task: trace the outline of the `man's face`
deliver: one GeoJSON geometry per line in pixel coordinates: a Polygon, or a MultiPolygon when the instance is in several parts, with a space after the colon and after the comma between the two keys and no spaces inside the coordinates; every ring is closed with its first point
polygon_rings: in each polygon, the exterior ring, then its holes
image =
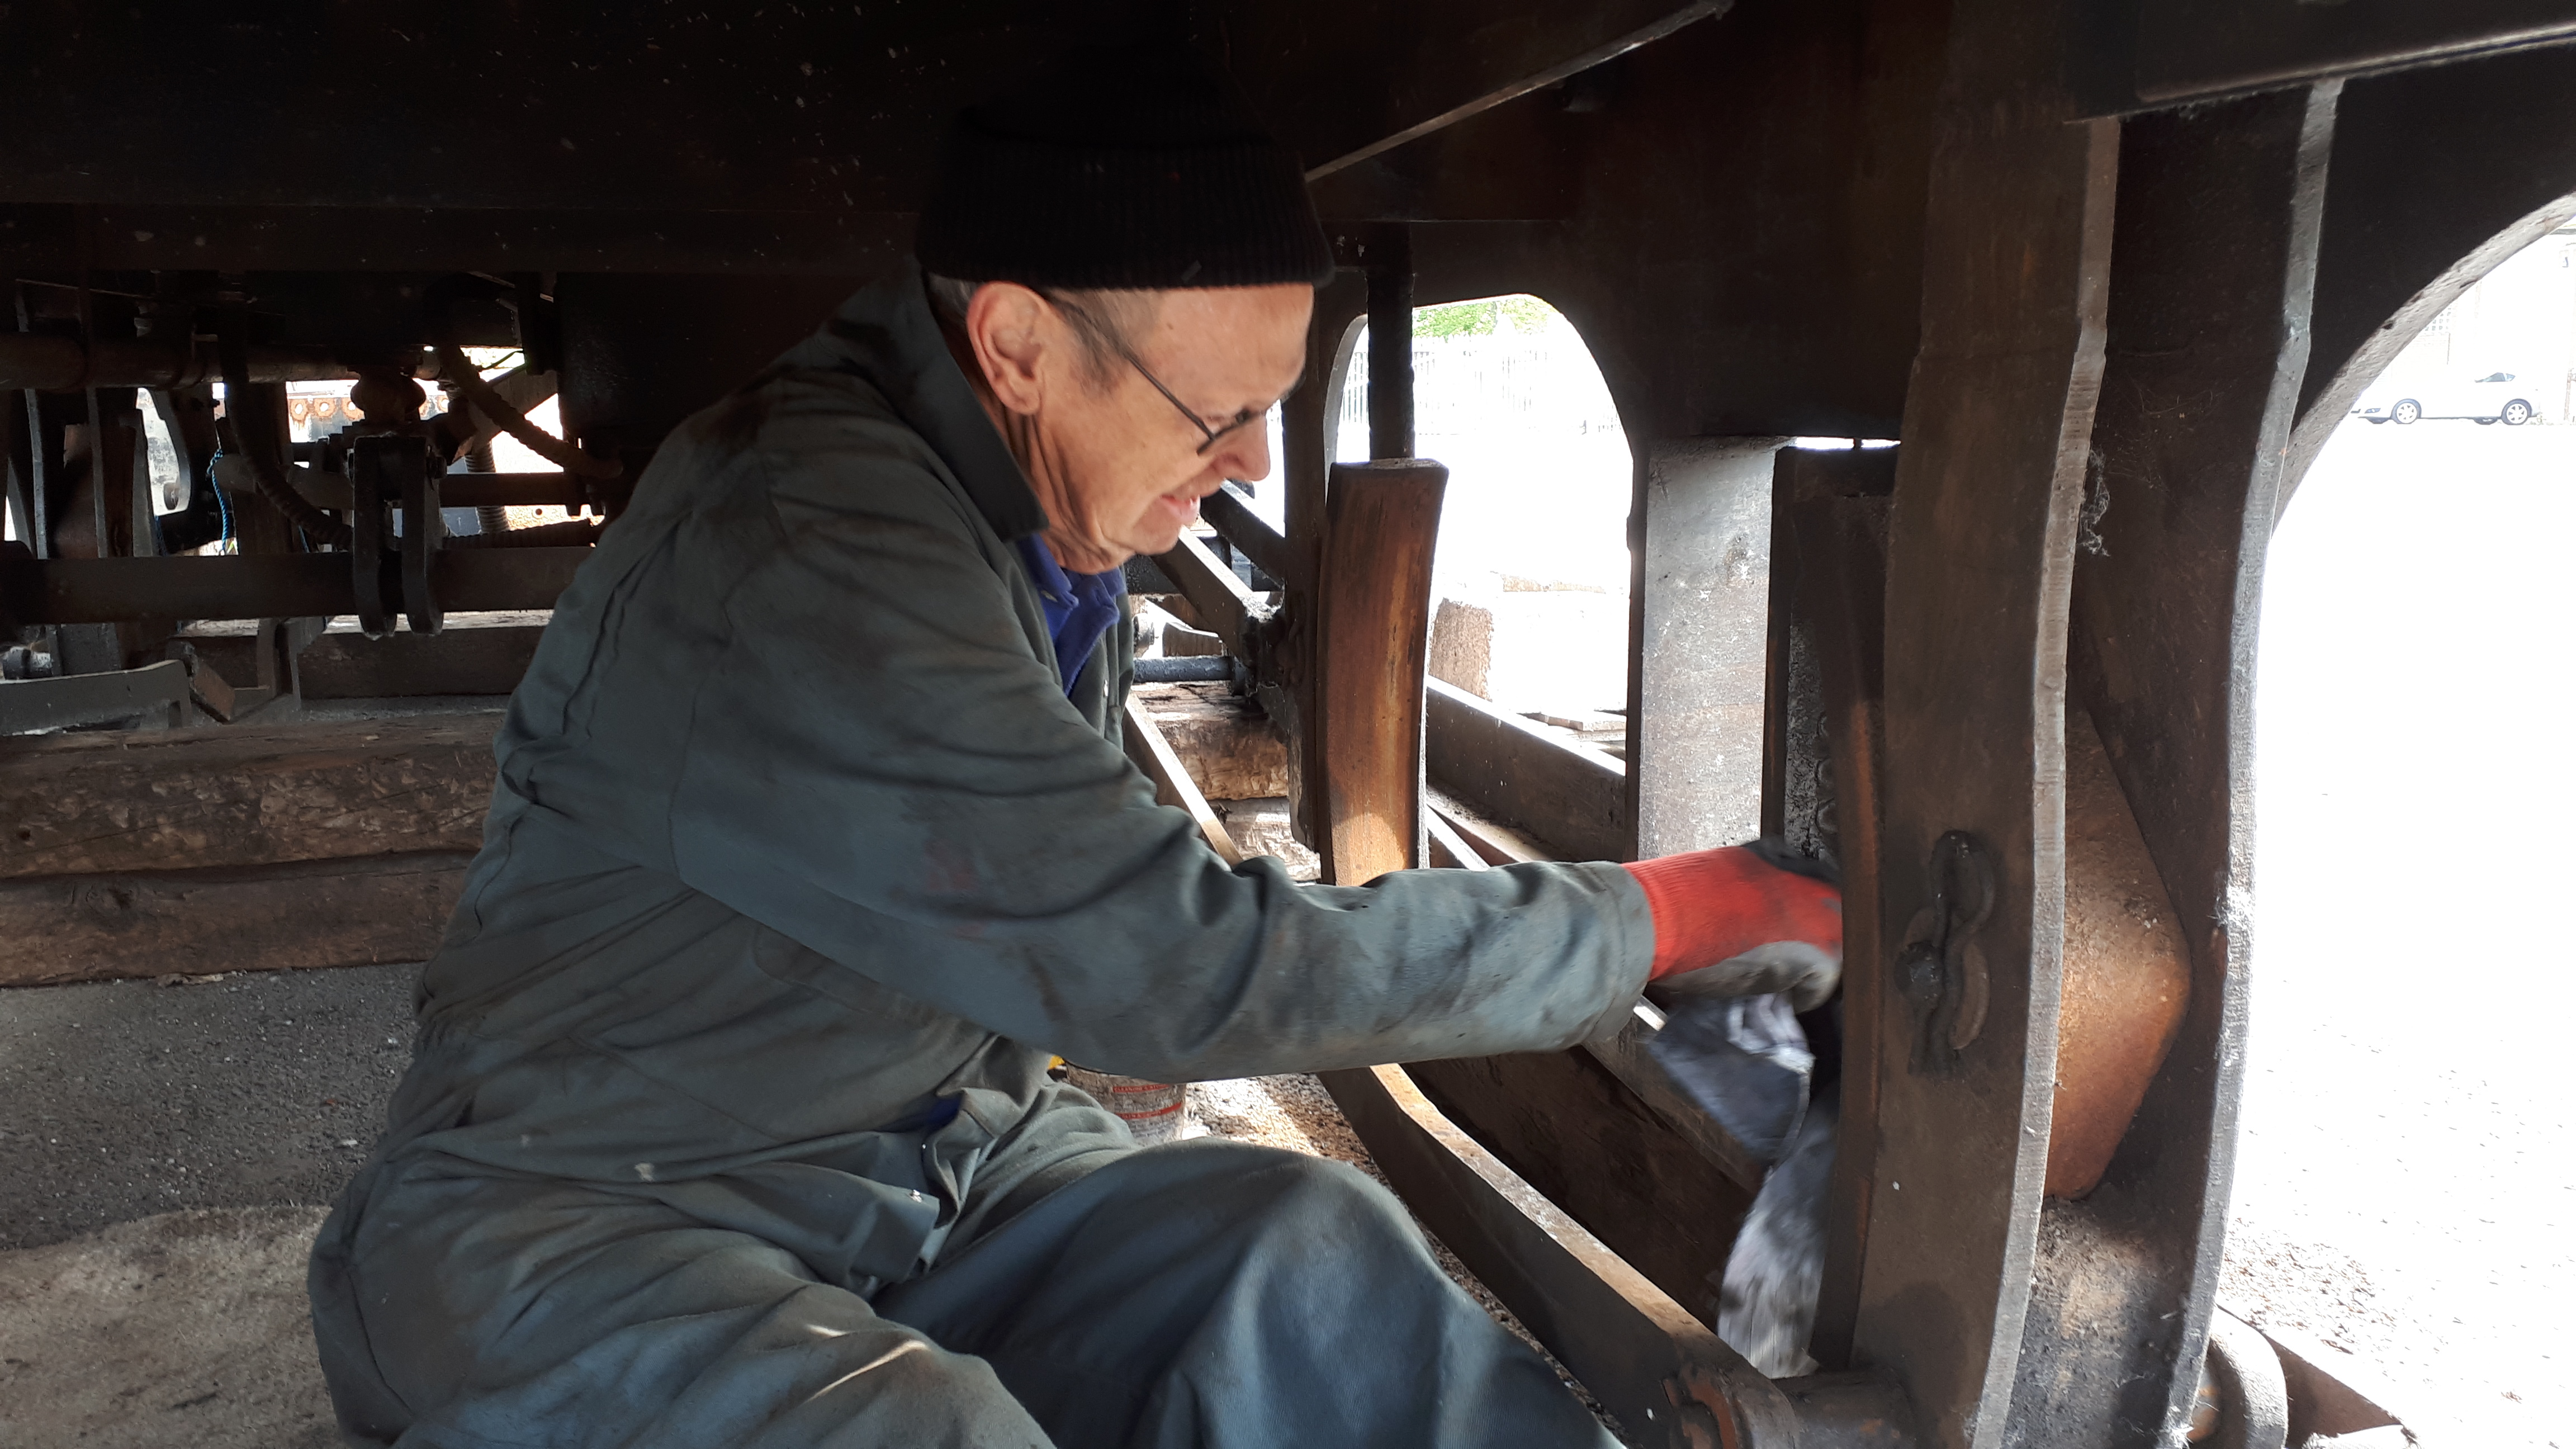
{"type": "MultiPolygon", "coordinates": [[[[1197,516],[1197,502],[1230,478],[1258,481],[1272,469],[1263,414],[1298,382],[1314,289],[1291,285],[1181,290],[1151,294],[1123,332],[1133,363],[1109,350],[1094,358],[1074,322],[1055,304],[1017,287],[981,288],[977,302],[996,292],[997,315],[986,371],[1004,410],[1003,427],[1050,516],[1049,543],[1067,569],[1098,573],[1135,555],[1167,552],[1197,516]],[[1027,351],[1011,342],[1013,314],[1026,314],[1027,351]],[[1248,412],[1253,420],[1226,431],[1211,445],[1204,429],[1228,429],[1248,412]],[[1169,399],[1143,373],[1148,372],[1173,394],[1169,399]]],[[[981,305],[970,309],[969,330],[976,331],[981,305]]]]}

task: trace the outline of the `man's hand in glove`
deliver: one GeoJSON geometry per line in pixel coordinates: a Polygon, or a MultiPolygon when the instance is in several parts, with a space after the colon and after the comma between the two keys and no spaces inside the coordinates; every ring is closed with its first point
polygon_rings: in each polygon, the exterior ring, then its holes
{"type": "Polygon", "coordinates": [[[1650,977],[1656,997],[1731,997],[1787,992],[1796,1011],[1809,1011],[1828,998],[1838,983],[1842,951],[1841,900],[1835,885],[1782,864],[1802,864],[1770,842],[1661,857],[1626,865],[1648,897],[1657,947],[1650,977]]]}

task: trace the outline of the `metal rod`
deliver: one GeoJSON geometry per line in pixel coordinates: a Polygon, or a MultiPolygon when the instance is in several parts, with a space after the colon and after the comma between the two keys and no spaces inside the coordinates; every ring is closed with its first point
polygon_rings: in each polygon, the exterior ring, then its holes
{"type": "Polygon", "coordinates": [[[1135,660],[1136,683],[1231,682],[1237,665],[1228,655],[1191,657],[1146,658],[1135,660]]]}
{"type": "Polygon", "coordinates": [[[1408,459],[1414,456],[1414,408],[1412,355],[1413,272],[1409,227],[1399,222],[1375,227],[1367,247],[1370,451],[1372,459],[1408,459]]]}

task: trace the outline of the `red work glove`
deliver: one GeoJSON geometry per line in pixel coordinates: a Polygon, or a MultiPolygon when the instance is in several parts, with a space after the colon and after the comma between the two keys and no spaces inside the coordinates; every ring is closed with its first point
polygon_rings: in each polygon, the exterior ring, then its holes
{"type": "Polygon", "coordinates": [[[1770,863],[1777,849],[1737,846],[1662,857],[1625,865],[1647,895],[1655,931],[1656,950],[1650,977],[1675,994],[1736,996],[1789,992],[1797,1010],[1810,1010],[1829,996],[1838,982],[1842,948],[1841,900],[1834,885],[1770,863]]]}

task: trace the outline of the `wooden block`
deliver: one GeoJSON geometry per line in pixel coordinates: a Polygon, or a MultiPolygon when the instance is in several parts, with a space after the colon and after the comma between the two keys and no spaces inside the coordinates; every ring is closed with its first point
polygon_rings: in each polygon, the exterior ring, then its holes
{"type": "Polygon", "coordinates": [[[1144,711],[1209,800],[1255,799],[1287,795],[1287,744],[1275,725],[1252,702],[1230,695],[1222,684],[1138,685],[1131,693],[1131,703],[1144,711]]]}
{"type": "Polygon", "coordinates": [[[1320,787],[1324,828],[1318,844],[1328,881],[1354,885],[1422,861],[1423,694],[1429,637],[1431,566],[1448,470],[1428,459],[1333,465],[1314,625],[1312,708],[1304,715],[1307,788],[1320,787]]]}
{"type": "Polygon", "coordinates": [[[434,851],[255,867],[54,876],[0,881],[0,987],[121,978],[416,961],[434,953],[462,887],[471,852],[434,851]]]}
{"type": "Polygon", "coordinates": [[[2068,710],[2066,757],[2066,897],[2059,1035],[2045,1190],[2050,1196],[2080,1198],[2097,1186],[2176,1038],[2192,993],[2191,968],[2179,921],[2088,712],[2068,710]]]}
{"type": "Polygon", "coordinates": [[[264,865],[292,861],[478,848],[495,772],[491,742],[502,717],[498,712],[347,723],[59,736],[0,743],[0,878],[264,865]]]}

